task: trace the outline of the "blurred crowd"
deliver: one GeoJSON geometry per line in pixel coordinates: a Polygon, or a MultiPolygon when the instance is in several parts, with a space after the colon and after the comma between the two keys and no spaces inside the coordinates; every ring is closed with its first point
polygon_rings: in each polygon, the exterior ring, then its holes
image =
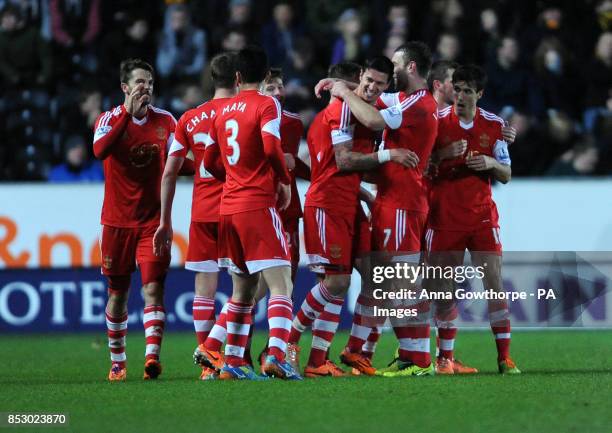
{"type": "Polygon", "coordinates": [[[117,71],[122,58],[141,57],[156,67],[155,104],[178,116],[210,97],[212,90],[207,74],[208,62],[218,51],[238,50],[250,42],[263,45],[273,66],[283,67],[287,93],[286,108],[301,114],[306,126],[325,102],[315,99],[312,88],[332,63],[348,60],[360,62],[372,55],[383,53],[389,57],[402,42],[415,39],[427,41],[437,59],[480,63],[487,71],[490,78],[480,105],[508,120],[517,130],[517,138],[511,149],[514,176],[612,175],[612,0],[434,0],[428,1],[298,0],[0,0],[0,180],[98,181],[102,179],[101,166],[91,155],[92,126],[98,114],[123,101],[117,71]]]}

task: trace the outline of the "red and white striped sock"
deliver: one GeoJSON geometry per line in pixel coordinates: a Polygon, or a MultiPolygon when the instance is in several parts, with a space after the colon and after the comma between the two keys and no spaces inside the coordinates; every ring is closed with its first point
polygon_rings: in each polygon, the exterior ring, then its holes
{"type": "Polygon", "coordinates": [[[218,352],[220,351],[222,346],[226,339],[227,335],[226,323],[227,319],[227,311],[229,303],[228,301],[223,307],[221,311],[204,344],[205,344],[206,349],[213,351],[218,352]]]}
{"type": "Polygon", "coordinates": [[[293,321],[289,338],[289,343],[298,343],[302,334],[307,328],[311,326],[314,321],[321,313],[324,309],[326,304],[332,300],[333,296],[328,291],[323,282],[319,282],[310,290],[301,306],[293,321]]]}
{"type": "Polygon", "coordinates": [[[382,327],[376,327],[372,328],[367,340],[362,347],[362,354],[371,360],[376,350],[377,343],[381,335],[382,327]]]}
{"type": "Polygon", "coordinates": [[[376,325],[376,320],[373,314],[373,300],[360,294],[357,299],[354,312],[350,336],[347,345],[348,350],[354,353],[358,353],[362,352],[364,346],[368,340],[370,335],[376,325]]]}
{"type": "Polygon", "coordinates": [[[193,310],[192,308],[194,326],[198,345],[203,344],[208,336],[215,322],[215,303],[213,298],[195,295],[193,301],[193,310]]]}
{"type": "Polygon", "coordinates": [[[490,326],[495,337],[496,346],[498,354],[498,361],[501,361],[509,357],[511,338],[511,331],[510,316],[507,301],[489,301],[488,306],[490,326]]]}
{"type": "Polygon", "coordinates": [[[148,305],[150,306],[145,306],[144,311],[143,321],[145,333],[146,346],[145,355],[145,359],[154,359],[159,360],[159,356],[162,342],[165,323],[165,311],[163,306],[159,305],[148,305]]]}
{"type": "Polygon", "coordinates": [[[392,318],[393,329],[400,343],[399,354],[400,361],[410,361],[416,365],[425,368],[431,364],[430,347],[430,334],[429,315],[430,301],[418,303],[412,307],[417,309],[417,316],[409,321],[400,319],[392,318]]]}
{"type": "Polygon", "coordinates": [[[268,318],[269,330],[268,351],[269,355],[273,355],[282,362],[285,358],[286,349],[291,327],[293,312],[293,305],[290,297],[282,295],[270,296],[268,303],[268,318]]]}
{"type": "Polygon", "coordinates": [[[340,320],[340,315],[344,298],[333,297],[331,301],[326,304],[323,311],[314,322],[312,330],[313,337],[310,355],[308,362],[308,366],[319,367],[325,363],[327,353],[337,330],[340,320]]]}
{"type": "Polygon", "coordinates": [[[126,356],[125,352],[128,318],[127,312],[118,317],[112,316],[106,309],[106,319],[108,342],[110,353],[111,362],[118,364],[123,368],[125,368],[126,362],[126,356]]]}
{"type": "Polygon", "coordinates": [[[436,345],[436,357],[443,357],[450,360],[454,360],[454,345],[457,332],[457,328],[455,322],[458,316],[458,309],[456,303],[453,303],[449,305],[438,303],[436,306],[435,323],[437,332],[436,345]]]}
{"type": "Polygon", "coordinates": [[[437,328],[437,344],[438,348],[437,352],[437,356],[452,360],[454,359],[454,344],[457,332],[457,328],[437,328]]]}
{"type": "Polygon", "coordinates": [[[225,349],[225,361],[227,365],[234,367],[246,365],[246,362],[244,358],[245,348],[247,344],[250,329],[252,322],[252,305],[249,303],[242,303],[231,300],[228,302],[227,315],[227,341],[225,349]]]}

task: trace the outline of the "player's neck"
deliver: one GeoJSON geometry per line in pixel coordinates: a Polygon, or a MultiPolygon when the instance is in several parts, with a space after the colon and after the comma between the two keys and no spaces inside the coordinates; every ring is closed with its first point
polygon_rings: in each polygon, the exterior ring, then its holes
{"type": "Polygon", "coordinates": [[[437,104],[438,108],[438,110],[443,110],[447,108],[450,104],[446,103],[444,100],[444,99],[443,95],[440,94],[436,92],[436,93],[433,94],[433,97],[437,104]]]}
{"type": "Polygon", "coordinates": [[[239,92],[253,90],[259,90],[259,83],[243,83],[239,85],[239,92]]]}
{"type": "Polygon", "coordinates": [[[464,109],[460,114],[458,111],[456,105],[454,108],[455,113],[462,123],[469,123],[473,121],[475,117],[477,108],[476,104],[472,109],[464,109]]]}
{"type": "Polygon", "coordinates": [[[408,85],[408,89],[406,91],[408,94],[413,93],[419,90],[425,89],[429,89],[428,88],[426,80],[419,78],[411,78],[413,79],[409,79],[408,85]]]}
{"type": "Polygon", "coordinates": [[[229,89],[223,88],[216,88],[213,97],[213,99],[230,98],[236,95],[236,92],[234,88],[229,89]]]}

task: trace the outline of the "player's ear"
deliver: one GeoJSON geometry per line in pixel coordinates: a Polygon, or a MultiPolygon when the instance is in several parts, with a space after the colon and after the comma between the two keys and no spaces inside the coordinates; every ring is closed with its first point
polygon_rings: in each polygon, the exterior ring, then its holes
{"type": "Polygon", "coordinates": [[[238,85],[242,84],[242,80],[241,75],[239,71],[236,71],[236,86],[240,86],[238,85]]]}
{"type": "Polygon", "coordinates": [[[484,89],[480,89],[482,90],[478,91],[476,95],[477,99],[478,100],[482,98],[484,91],[484,89]]]}
{"type": "Polygon", "coordinates": [[[129,85],[127,83],[123,83],[122,81],[121,85],[121,89],[123,93],[127,95],[128,94],[130,93],[129,85]]]}

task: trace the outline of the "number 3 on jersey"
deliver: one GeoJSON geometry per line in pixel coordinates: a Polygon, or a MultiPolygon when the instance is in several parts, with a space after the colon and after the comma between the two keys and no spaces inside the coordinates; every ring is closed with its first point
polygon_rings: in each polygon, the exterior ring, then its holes
{"type": "Polygon", "coordinates": [[[238,124],[235,120],[231,119],[226,121],[225,126],[226,131],[230,131],[231,136],[230,134],[227,138],[227,142],[228,146],[233,150],[231,155],[227,154],[227,159],[230,165],[234,165],[238,163],[240,156],[240,149],[239,144],[236,140],[238,134],[239,128],[238,124]]]}

